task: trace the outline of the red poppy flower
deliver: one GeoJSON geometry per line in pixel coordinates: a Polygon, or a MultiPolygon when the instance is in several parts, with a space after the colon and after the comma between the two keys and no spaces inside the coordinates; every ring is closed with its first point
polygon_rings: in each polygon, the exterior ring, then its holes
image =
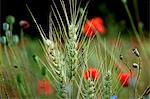
{"type": "Polygon", "coordinates": [[[129,78],[131,77],[131,73],[130,72],[128,73],[120,73],[119,76],[119,80],[122,86],[124,87],[128,87],[129,83],[129,78]]]}
{"type": "Polygon", "coordinates": [[[37,89],[38,95],[41,95],[43,93],[47,96],[48,96],[52,93],[52,89],[48,80],[39,80],[38,82],[37,89]]]}
{"type": "Polygon", "coordinates": [[[30,25],[28,21],[22,20],[19,22],[20,27],[24,29],[26,29],[30,27],[30,25]]]}
{"type": "Polygon", "coordinates": [[[93,21],[93,26],[95,27],[96,31],[98,31],[101,35],[105,33],[105,29],[103,24],[103,20],[99,17],[96,17],[92,19],[93,21]]]}
{"type": "Polygon", "coordinates": [[[100,75],[100,73],[96,70],[98,69],[93,68],[89,68],[89,69],[85,71],[84,76],[84,77],[87,81],[90,77],[92,80],[99,79],[100,75]]]}
{"type": "Polygon", "coordinates": [[[90,21],[85,24],[84,25],[83,32],[85,36],[90,37],[94,36],[95,34],[94,30],[92,29],[93,25],[92,27],[92,21],[90,21]]]}
{"type": "Polygon", "coordinates": [[[99,34],[103,35],[105,33],[105,29],[103,24],[103,20],[99,17],[96,17],[90,20],[86,23],[84,25],[83,29],[83,33],[88,37],[94,36],[96,32],[96,30],[99,34]]]}

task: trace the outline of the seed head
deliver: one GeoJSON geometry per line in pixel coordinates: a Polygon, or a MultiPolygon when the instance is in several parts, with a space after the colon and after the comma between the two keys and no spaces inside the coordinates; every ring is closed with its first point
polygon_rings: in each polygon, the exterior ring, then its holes
{"type": "Polygon", "coordinates": [[[15,17],[11,15],[10,15],[6,17],[6,22],[10,24],[14,24],[15,22],[15,17]]]}
{"type": "Polygon", "coordinates": [[[54,48],[54,42],[52,41],[53,40],[48,39],[44,40],[45,44],[49,47],[54,48]]]}

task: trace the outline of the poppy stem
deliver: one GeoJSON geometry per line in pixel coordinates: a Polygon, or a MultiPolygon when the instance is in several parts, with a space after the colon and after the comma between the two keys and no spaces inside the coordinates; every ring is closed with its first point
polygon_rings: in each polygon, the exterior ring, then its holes
{"type": "Polygon", "coordinates": [[[26,93],[26,92],[22,84],[20,82],[18,85],[22,95],[20,96],[23,98],[25,98],[27,96],[26,93]]]}
{"type": "Polygon", "coordinates": [[[10,67],[12,63],[11,63],[9,55],[7,49],[7,45],[5,43],[4,48],[5,52],[8,62],[8,63],[10,67]]]}
{"type": "Polygon", "coordinates": [[[24,44],[23,38],[24,36],[24,32],[22,28],[21,27],[20,33],[21,33],[20,37],[21,35],[21,44],[25,45],[24,44]]]}
{"type": "MultiPolygon", "coordinates": [[[[140,78],[141,65],[141,57],[138,57],[139,66],[138,71],[137,77],[135,85],[134,95],[136,96],[137,92],[137,88],[138,82],[140,78]]],[[[135,96],[135,98],[136,98],[136,97],[135,96]]]]}
{"type": "Polygon", "coordinates": [[[123,57],[121,60],[123,63],[124,64],[126,65],[131,74],[132,74],[132,71],[127,62],[128,61],[123,60],[125,59],[123,57]]]}

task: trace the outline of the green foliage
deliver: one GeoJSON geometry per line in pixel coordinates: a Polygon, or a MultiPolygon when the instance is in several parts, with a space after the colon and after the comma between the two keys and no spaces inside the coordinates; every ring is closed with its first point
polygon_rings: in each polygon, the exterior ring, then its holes
{"type": "MultiPolygon", "coordinates": [[[[146,78],[149,77],[149,69],[147,69],[150,63],[149,62],[150,55],[149,46],[149,39],[142,40],[138,34],[139,33],[135,33],[137,42],[138,44],[136,49],[132,44],[133,43],[129,38],[125,38],[120,34],[115,31],[121,31],[123,30],[121,26],[113,20],[110,20],[110,29],[108,26],[108,33],[111,32],[111,33],[115,32],[114,39],[110,36],[107,37],[98,35],[88,38],[82,34],[82,29],[84,24],[87,20],[86,11],[87,5],[81,9],[81,4],[77,5],[77,2],[74,0],[69,0],[70,8],[70,12],[68,13],[65,7],[65,4],[63,0],[59,0],[61,5],[64,13],[67,24],[66,27],[54,1],[51,9],[54,16],[54,20],[50,15],[50,28],[49,39],[45,34],[42,28],[36,21],[28,6],[27,7],[41,35],[42,41],[36,40],[32,40],[28,37],[13,35],[13,25],[16,19],[12,16],[8,16],[6,19],[7,23],[3,24],[4,36],[0,37],[0,90],[0,94],[0,98],[6,98],[10,97],[15,98],[34,98],[45,99],[49,98],[56,99],[54,98],[71,99],[82,99],[111,99],[116,96],[120,99],[131,97],[135,98],[144,97],[148,97],[145,89],[150,82],[150,80],[146,78]],[[45,94],[39,96],[37,86],[39,81],[45,81],[45,80],[50,82],[53,89],[53,93],[50,97],[45,94]],[[120,80],[118,78],[119,73],[123,73],[125,72],[129,72],[132,74],[130,79],[135,83],[130,82],[126,88],[120,84],[120,80]],[[93,67],[100,72],[98,79],[93,79],[96,75],[96,70],[88,75],[85,74],[86,70],[93,67]],[[85,79],[87,75],[91,79],[85,79]],[[67,15],[70,14],[71,18],[67,15]],[[54,23],[56,20],[57,24],[54,23]],[[10,24],[10,29],[8,24],[10,24]]],[[[126,1],[123,1],[129,14],[126,1]]],[[[133,32],[137,32],[134,27],[132,23],[133,32]]],[[[107,9],[103,12],[106,13],[107,9]]],[[[105,9],[105,6],[101,7],[105,9]]],[[[21,35],[23,32],[21,30],[21,35]]]]}

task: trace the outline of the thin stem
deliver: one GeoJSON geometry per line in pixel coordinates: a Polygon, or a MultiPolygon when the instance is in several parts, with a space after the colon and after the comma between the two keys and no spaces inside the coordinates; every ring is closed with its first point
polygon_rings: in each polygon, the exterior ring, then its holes
{"type": "Polygon", "coordinates": [[[11,66],[11,63],[9,55],[7,50],[7,46],[5,44],[4,47],[5,52],[8,62],[9,66],[11,66]]]}
{"type": "MultiPolygon", "coordinates": [[[[142,41],[138,33],[138,31],[137,31],[132,18],[130,11],[127,5],[127,3],[123,3],[125,7],[125,9],[127,12],[131,25],[134,33],[136,37],[141,48],[145,57],[147,57],[145,59],[149,59],[147,56],[145,49],[145,48],[142,43],[142,41]]],[[[149,60],[145,60],[147,61],[149,60]]]]}
{"type": "Polygon", "coordinates": [[[138,6],[138,1],[137,0],[133,0],[133,3],[135,12],[136,20],[138,25],[138,29],[139,33],[142,33],[142,27],[140,25],[140,18],[138,6]]]}
{"type": "Polygon", "coordinates": [[[21,97],[23,98],[27,96],[26,93],[26,92],[22,84],[19,84],[19,89],[20,89],[23,96],[21,97]]]}
{"type": "MultiPolygon", "coordinates": [[[[135,34],[138,34],[138,33],[134,24],[130,11],[127,5],[127,3],[123,3],[127,12],[131,25],[133,30],[135,34]]],[[[138,35],[136,35],[136,36],[137,36],[138,35]]]]}
{"type": "Polygon", "coordinates": [[[138,7],[138,1],[137,0],[133,0],[134,10],[135,10],[136,20],[138,24],[140,21],[140,19],[138,7]]]}
{"type": "Polygon", "coordinates": [[[136,99],[137,88],[138,82],[140,78],[140,74],[141,66],[141,58],[139,56],[138,60],[139,58],[139,65],[137,77],[135,85],[135,88],[134,93],[136,99]]]}
{"type": "Polygon", "coordinates": [[[23,29],[20,30],[21,34],[21,42],[23,46],[24,44],[23,40],[24,34],[23,29]]]}

